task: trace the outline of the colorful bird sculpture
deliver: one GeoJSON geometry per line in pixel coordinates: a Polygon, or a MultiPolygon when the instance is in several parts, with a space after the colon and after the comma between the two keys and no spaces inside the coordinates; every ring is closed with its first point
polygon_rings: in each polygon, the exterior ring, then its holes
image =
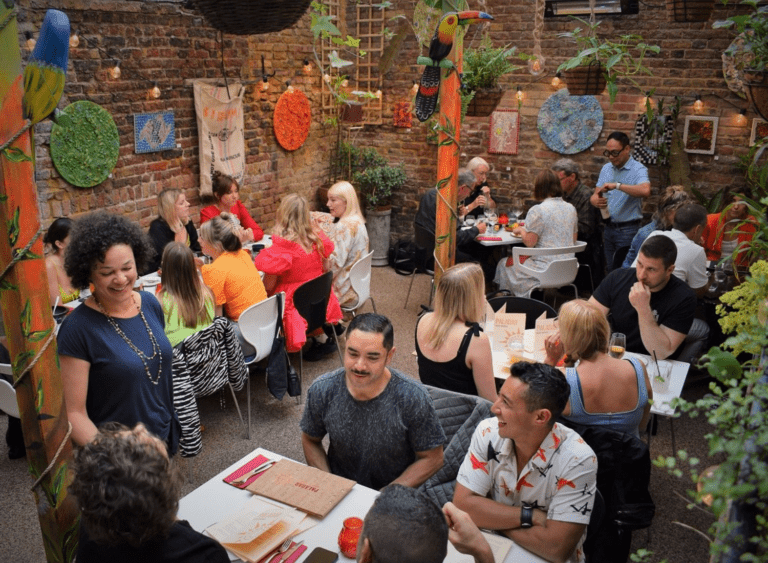
{"type": "Polygon", "coordinates": [[[50,9],[46,14],[36,45],[24,71],[24,92],[23,103],[24,117],[34,124],[44,119],[56,108],[64,89],[68,57],[70,29],[70,24],[67,16],[61,11],[50,9]]]}
{"type": "Polygon", "coordinates": [[[475,11],[447,12],[439,23],[430,44],[428,57],[418,56],[417,63],[425,66],[415,101],[415,112],[418,119],[422,122],[426,121],[435,111],[439,92],[442,68],[453,69],[452,61],[446,59],[452,50],[454,34],[457,26],[493,20],[494,18],[485,12],[475,11]]]}

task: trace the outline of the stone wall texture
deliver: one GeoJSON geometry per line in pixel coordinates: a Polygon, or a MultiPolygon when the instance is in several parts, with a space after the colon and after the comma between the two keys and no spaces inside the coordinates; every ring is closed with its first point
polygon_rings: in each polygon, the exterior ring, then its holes
{"type": "MultiPolygon", "coordinates": [[[[246,85],[245,108],[246,174],[240,197],[263,228],[272,226],[281,195],[295,191],[315,201],[316,189],[328,182],[329,155],[336,142],[336,129],[324,124],[319,108],[321,76],[316,66],[308,77],[302,71],[304,58],[312,58],[312,36],[307,13],[292,28],[273,34],[222,37],[192,5],[173,2],[62,0],[54,4],[68,15],[81,40],[79,47],[71,49],[67,83],[59,108],[79,100],[91,100],[110,111],[120,132],[120,157],[111,177],[95,188],[77,188],[62,179],[51,162],[48,145],[51,126],[49,120],[35,127],[36,171],[41,217],[45,226],[59,216],[75,216],[100,208],[124,214],[146,227],[157,212],[155,194],[165,187],[183,188],[193,206],[196,223],[200,206],[197,188],[199,183],[198,140],[191,81],[198,78],[239,80],[246,85]],[[314,118],[307,142],[295,152],[284,151],[275,140],[272,125],[274,106],[288,79],[309,96],[314,118]],[[133,114],[172,109],[175,113],[177,149],[140,155],[134,152],[133,114]],[[262,54],[268,72],[275,72],[268,94],[260,93],[262,54]],[[122,78],[113,81],[108,74],[116,59],[120,59],[122,78]],[[158,100],[146,96],[155,80],[163,93],[158,100]]],[[[641,33],[648,43],[661,45],[662,52],[646,61],[654,76],[638,76],[639,87],[620,80],[618,97],[611,106],[607,93],[599,96],[605,119],[602,137],[588,150],[571,157],[581,165],[585,182],[592,187],[605,160],[602,154],[607,134],[618,129],[630,134],[641,111],[644,92],[652,89],[670,105],[676,95],[683,99],[675,130],[682,136],[686,115],[707,115],[720,117],[715,155],[689,154],[692,181],[702,193],[711,194],[724,187],[743,184],[743,177],[736,167],[740,155],[747,153],[754,110],[747,111],[748,125],[737,125],[738,110],[748,103],[729,90],[723,78],[721,55],[733,39],[726,30],[712,30],[711,23],[736,12],[717,3],[709,23],[669,23],[664,3],[641,4],[638,16],[602,16],[601,34],[641,33]],[[704,108],[696,114],[692,106],[695,94],[703,95],[704,108]]],[[[515,197],[530,199],[535,174],[561,156],[545,147],[535,126],[542,103],[555,91],[550,83],[556,66],[576,53],[575,46],[557,35],[578,25],[568,18],[545,19],[540,42],[547,66],[545,74],[534,78],[524,67],[501,81],[507,90],[499,108],[517,109],[515,90],[520,85],[525,96],[520,107],[520,138],[518,155],[488,155],[489,118],[466,117],[461,128],[461,166],[474,156],[484,156],[493,167],[488,181],[502,209],[515,197]]],[[[390,70],[382,77],[383,124],[352,131],[349,138],[360,147],[374,146],[393,163],[403,162],[409,181],[393,200],[392,238],[411,235],[413,217],[421,193],[435,183],[437,147],[426,143],[426,126],[415,120],[411,129],[393,127],[393,104],[411,99],[410,88],[422,71],[415,58],[426,51],[410,33],[390,70]]],[[[496,45],[511,44],[524,52],[532,53],[534,17],[531,0],[484,0],[471,7],[492,13],[494,22],[468,29],[464,47],[477,46],[486,32],[496,45]]],[[[17,5],[20,30],[36,34],[49,3],[32,0],[17,5]]],[[[666,186],[666,170],[650,167],[654,195],[646,202],[645,212],[653,212],[657,195],[666,186]]],[[[395,0],[387,13],[412,19],[414,1],[395,0]]],[[[354,9],[346,10],[350,33],[354,33],[354,9]]]]}

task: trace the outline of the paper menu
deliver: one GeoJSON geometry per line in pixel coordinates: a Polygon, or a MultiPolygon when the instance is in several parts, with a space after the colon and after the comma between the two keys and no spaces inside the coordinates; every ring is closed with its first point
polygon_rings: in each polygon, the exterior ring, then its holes
{"type": "Polygon", "coordinates": [[[494,316],[494,322],[492,344],[492,348],[499,351],[508,351],[514,354],[523,352],[526,317],[525,313],[506,313],[506,303],[503,308],[496,312],[494,316]]]}
{"type": "MultiPolygon", "coordinates": [[[[503,562],[511,548],[514,544],[512,540],[503,536],[492,533],[480,531],[488,542],[494,555],[494,561],[499,562],[503,562]]],[[[466,554],[461,554],[449,541],[448,546],[448,553],[446,559],[459,563],[474,563],[474,557],[466,554]]]]}
{"type": "Polygon", "coordinates": [[[546,340],[549,336],[558,332],[557,323],[557,318],[546,318],[546,311],[536,320],[535,329],[535,339],[533,352],[536,357],[546,357],[545,344],[546,340]]]}

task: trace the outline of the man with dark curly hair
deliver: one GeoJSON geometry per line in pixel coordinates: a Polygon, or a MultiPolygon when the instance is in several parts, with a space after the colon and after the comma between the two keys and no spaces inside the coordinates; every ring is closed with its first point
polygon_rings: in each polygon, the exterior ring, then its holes
{"type": "Polygon", "coordinates": [[[97,211],[78,219],[72,228],[64,259],[65,269],[75,288],[84,289],[92,285],[92,294],[63,320],[58,336],[58,343],[63,389],[69,421],[72,425],[72,440],[79,445],[87,444],[96,434],[96,426],[106,422],[119,422],[132,427],[140,422],[165,442],[171,455],[176,451],[180,434],[179,424],[173,404],[172,367],[172,348],[164,331],[164,313],[154,294],[133,289],[139,274],[154,254],[151,242],[137,225],[122,217],[97,211]]]}
{"type": "Polygon", "coordinates": [[[228,563],[229,559],[224,548],[215,541],[192,529],[188,522],[176,519],[181,488],[180,476],[175,464],[170,461],[163,441],[150,433],[142,423],[131,429],[116,423],[107,423],[101,427],[93,440],[74,453],[74,478],[69,490],[76,498],[82,514],[80,542],[77,555],[77,563],[136,563],[228,563]]]}

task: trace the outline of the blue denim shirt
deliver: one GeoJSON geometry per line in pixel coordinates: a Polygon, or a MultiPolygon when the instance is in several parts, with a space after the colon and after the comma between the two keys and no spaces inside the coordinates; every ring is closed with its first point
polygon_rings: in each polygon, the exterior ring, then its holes
{"type": "MultiPolygon", "coordinates": [[[[649,181],[647,167],[630,157],[622,168],[616,168],[610,162],[605,164],[601,171],[596,185],[601,188],[605,183],[616,182],[631,185],[636,185],[649,181]]],[[[608,200],[608,208],[613,222],[626,222],[642,219],[642,212],[641,208],[642,198],[631,196],[620,190],[611,190],[605,194],[608,200]]]]}

